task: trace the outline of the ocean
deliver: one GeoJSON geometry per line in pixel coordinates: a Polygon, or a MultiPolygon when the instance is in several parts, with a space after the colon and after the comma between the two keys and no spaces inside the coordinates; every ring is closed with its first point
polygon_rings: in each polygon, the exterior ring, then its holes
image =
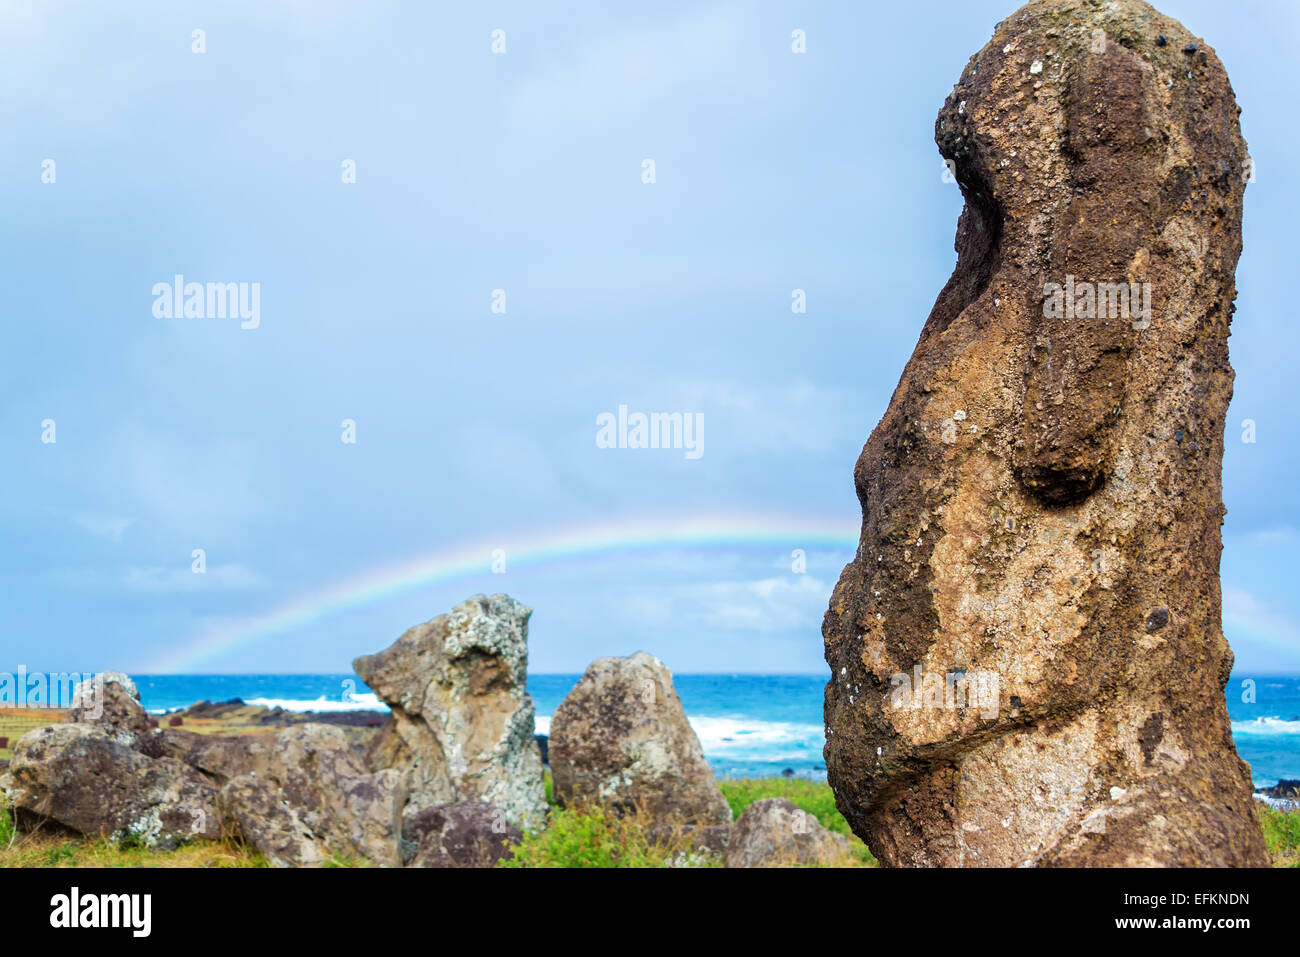
{"type": "MultiPolygon", "coordinates": [[[[673,681],[714,773],[723,777],[779,776],[789,771],[803,778],[824,779],[822,706],[825,677],[807,675],[676,674],[673,681]]],[[[222,701],[237,697],[249,703],[295,710],[386,709],[356,675],[191,675],[135,676],[145,708],[157,713],[186,707],[200,700],[222,701]]],[[[1271,786],[1282,778],[1300,779],[1300,677],[1255,677],[1253,690],[1238,677],[1229,682],[1227,703],[1238,753],[1251,765],[1255,786],[1271,786]]],[[[535,674],[528,677],[528,688],[537,706],[537,733],[548,734],[551,716],[580,675],[535,674]]]]}

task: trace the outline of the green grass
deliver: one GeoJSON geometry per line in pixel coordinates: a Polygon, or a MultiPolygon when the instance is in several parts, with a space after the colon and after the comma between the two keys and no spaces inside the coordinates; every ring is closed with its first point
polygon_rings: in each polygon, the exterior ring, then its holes
{"type": "Polygon", "coordinates": [[[1267,847],[1276,867],[1300,867],[1300,811],[1287,812],[1279,811],[1262,804],[1257,808],[1267,847]]]}
{"type": "Polygon", "coordinates": [[[847,822],[836,807],[833,792],[827,783],[795,778],[753,778],[749,779],[724,779],[718,783],[731,808],[733,818],[738,818],[748,806],[758,800],[768,798],[786,798],[801,809],[817,818],[823,827],[852,839],[854,836],[847,822]]]}
{"type": "Polygon", "coordinates": [[[694,854],[690,839],[675,835],[665,840],[651,839],[652,822],[644,812],[622,815],[598,805],[580,809],[553,808],[546,829],[525,834],[523,841],[515,847],[513,857],[503,861],[499,866],[521,868],[659,868],[673,866],[719,866],[715,856],[694,854]]]}
{"type": "MultiPolygon", "coordinates": [[[[596,805],[572,810],[555,807],[552,782],[548,771],[545,779],[547,800],[553,807],[546,830],[526,834],[512,857],[499,866],[569,868],[618,867],[720,866],[717,855],[695,853],[689,838],[677,836],[665,842],[651,839],[651,822],[645,814],[620,816],[596,805]]],[[[762,798],[783,797],[814,816],[824,827],[844,835],[851,841],[851,853],[844,867],[878,866],[867,848],[852,832],[836,808],[829,785],[798,779],[743,779],[718,782],[735,819],[752,803],[762,798]]]]}
{"type": "Polygon", "coordinates": [[[828,830],[841,834],[850,840],[852,854],[858,866],[879,867],[867,846],[854,835],[846,820],[836,807],[833,791],[827,783],[794,778],[754,778],[750,779],[724,779],[719,782],[722,792],[732,810],[733,818],[738,818],[749,805],[763,798],[785,798],[814,817],[828,830]]]}

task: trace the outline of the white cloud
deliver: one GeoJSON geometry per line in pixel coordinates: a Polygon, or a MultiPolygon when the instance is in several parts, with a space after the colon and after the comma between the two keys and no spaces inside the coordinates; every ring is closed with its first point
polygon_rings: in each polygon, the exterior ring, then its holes
{"type": "Polygon", "coordinates": [[[532,437],[522,432],[496,426],[484,420],[459,429],[460,454],[456,457],[458,473],[472,477],[477,482],[506,487],[516,496],[523,493],[534,495],[552,490],[556,483],[556,475],[546,449],[532,437]],[[527,475],[527,483],[520,483],[519,475],[527,475]]]}
{"type": "Polygon", "coordinates": [[[1223,615],[1225,623],[1230,620],[1253,631],[1269,631],[1296,634],[1295,627],[1288,621],[1276,616],[1255,596],[1246,590],[1237,586],[1225,585],[1222,590],[1223,600],[1223,615]]]}
{"type": "Polygon", "coordinates": [[[790,93],[773,82],[760,57],[753,53],[763,47],[753,9],[744,4],[720,3],[705,7],[696,6],[674,18],[654,16],[632,26],[601,22],[588,29],[574,29],[571,48],[545,60],[545,68],[524,73],[513,91],[512,127],[550,130],[563,110],[568,109],[566,120],[579,120],[584,129],[601,129],[607,136],[611,125],[633,126],[645,123],[653,107],[678,113],[683,96],[726,90],[733,111],[747,104],[770,106],[790,93]]]}
{"type": "Polygon", "coordinates": [[[1239,587],[1225,584],[1222,590],[1224,631],[1237,657],[1235,670],[1262,668],[1275,671],[1281,665],[1293,666],[1300,663],[1300,632],[1291,616],[1279,613],[1248,591],[1239,587]]]}
{"type": "Polygon", "coordinates": [[[669,380],[638,392],[629,405],[639,410],[704,412],[709,440],[756,452],[831,454],[859,448],[886,406],[859,389],[830,387],[802,381],[762,387],[731,380],[669,380]]]}
{"type": "Polygon", "coordinates": [[[772,632],[813,629],[815,633],[826,607],[833,586],[806,574],[787,577],[774,577],[748,581],[715,582],[682,587],[676,597],[677,612],[686,620],[721,629],[772,632]]]}
{"type": "MultiPolygon", "coordinates": [[[[810,573],[824,571],[838,576],[846,564],[852,561],[855,553],[851,550],[831,549],[833,550],[805,549],[806,570],[810,573]]],[[[791,572],[794,559],[789,550],[785,551],[771,562],[769,566],[784,572],[791,572]]]]}
{"type": "Polygon", "coordinates": [[[1279,525],[1252,531],[1245,536],[1252,544],[1263,547],[1268,547],[1289,544],[1295,541],[1297,537],[1297,531],[1295,527],[1290,525],[1279,525]]]}
{"type": "Polygon", "coordinates": [[[260,479],[269,471],[274,472],[249,446],[237,439],[209,436],[198,439],[136,422],[126,423],[113,434],[102,454],[105,466],[99,481],[111,487],[117,496],[133,500],[132,507],[156,521],[189,528],[206,525],[225,530],[252,522],[268,511],[265,485],[260,479]]]}
{"type": "Polygon", "coordinates": [[[116,543],[121,542],[124,532],[135,522],[134,518],[102,513],[76,514],[71,516],[72,521],[76,524],[97,537],[107,538],[116,543]]]}
{"type": "Polygon", "coordinates": [[[162,592],[213,590],[229,591],[259,589],[267,586],[267,581],[260,573],[239,563],[209,566],[204,574],[195,574],[189,566],[179,567],[133,567],[128,569],[122,578],[122,584],[129,589],[137,591],[162,592]]]}

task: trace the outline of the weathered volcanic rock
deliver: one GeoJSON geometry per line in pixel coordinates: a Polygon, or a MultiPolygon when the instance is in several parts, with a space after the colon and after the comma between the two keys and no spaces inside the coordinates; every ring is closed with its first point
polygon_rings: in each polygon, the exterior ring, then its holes
{"type": "Polygon", "coordinates": [[[170,728],[159,731],[150,749],[159,756],[176,759],[196,769],[219,786],[236,777],[251,774],[264,774],[270,766],[278,735],[271,733],[256,733],[230,736],[198,733],[181,728],[170,728]]]}
{"type": "Polygon", "coordinates": [[[640,805],[658,822],[700,825],[730,825],[730,810],[716,783],[673,686],[671,673],[656,657],[640,652],[625,658],[601,658],[593,662],[553,715],[548,749],[556,799],[566,806],[596,801],[624,811],[640,805]]]}
{"type": "Polygon", "coordinates": [[[341,727],[306,724],[279,731],[248,751],[225,750],[200,754],[210,762],[215,754],[223,761],[235,756],[235,763],[219,765],[221,772],[246,771],[225,781],[220,792],[221,807],[243,837],[277,866],[320,866],[335,856],[358,858],[380,866],[400,866],[401,817],[407,796],[405,774],[395,770],[369,772],[341,727]]]}
{"type": "Polygon", "coordinates": [[[725,866],[731,868],[771,867],[807,865],[830,865],[844,858],[849,852],[849,843],[844,837],[826,830],[817,819],[783,797],[757,800],[747,807],[732,827],[725,854],[725,866]]]}
{"type": "Polygon", "coordinates": [[[17,743],[7,772],[0,779],[0,787],[25,824],[35,825],[47,819],[88,836],[167,849],[193,839],[216,839],[222,835],[216,788],[197,771],[177,760],[144,756],[98,727],[78,722],[31,730],[17,743]]]}
{"type": "Polygon", "coordinates": [[[501,809],[479,802],[459,802],[425,809],[406,816],[402,825],[403,844],[410,854],[407,866],[433,868],[486,868],[509,856],[511,847],[522,840],[522,833],[507,821],[501,809]]]}
{"type": "MultiPolygon", "coordinates": [[[[228,735],[198,733],[182,728],[167,728],[156,732],[147,747],[148,753],[177,759],[197,769],[219,786],[236,777],[247,775],[265,775],[282,761],[277,755],[277,747],[282,747],[280,732],[228,735]]],[[[301,740],[306,733],[317,747],[347,751],[346,760],[364,771],[368,766],[369,742],[365,734],[347,726],[335,726],[337,731],[325,732],[318,726],[309,732],[302,732],[303,725],[294,724],[297,733],[284,737],[289,741],[301,740]]]]}
{"type": "Polygon", "coordinates": [[[382,653],[355,659],[353,668],[394,713],[373,749],[375,767],[399,769],[409,774],[410,811],[461,801],[482,801],[501,808],[512,825],[542,825],[546,812],[542,762],[535,738],[534,704],[526,691],[527,622],[532,610],[504,595],[478,596],[457,605],[451,612],[411,629],[382,653]]]}
{"type": "Polygon", "coordinates": [[[935,136],[967,199],[957,230],[958,264],[932,310],[888,408],[854,470],[863,521],[859,551],[838,582],[825,619],[827,768],[840,808],[883,863],[896,865],[1265,865],[1269,862],[1254,811],[1248,769],[1235,753],[1222,692],[1233,660],[1220,625],[1221,461],[1232,376],[1227,349],[1248,157],[1225,69],[1209,46],[1140,0],[1042,0],[1013,13],[969,64],[938,116],[935,136]]]}
{"type": "Polygon", "coordinates": [[[140,703],[138,689],[130,677],[120,672],[108,671],[81,682],[74,690],[72,703],[66,718],[67,722],[93,725],[120,743],[129,747],[137,747],[151,736],[150,718],[140,703]]]}

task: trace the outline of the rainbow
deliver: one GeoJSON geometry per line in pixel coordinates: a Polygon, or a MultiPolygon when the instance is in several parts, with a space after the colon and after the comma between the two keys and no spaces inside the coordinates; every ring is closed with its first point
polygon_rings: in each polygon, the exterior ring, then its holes
{"type": "Polygon", "coordinates": [[[344,611],[369,605],[422,588],[491,573],[494,554],[504,553],[507,572],[520,568],[601,556],[682,548],[759,547],[856,549],[859,529],[856,520],[734,514],[721,516],[667,516],[634,520],[608,521],[583,527],[530,534],[522,538],[510,536],[429,554],[375,570],[288,601],[266,612],[221,625],[191,638],[162,654],[145,670],[149,673],[196,673],[210,660],[344,611]]]}

